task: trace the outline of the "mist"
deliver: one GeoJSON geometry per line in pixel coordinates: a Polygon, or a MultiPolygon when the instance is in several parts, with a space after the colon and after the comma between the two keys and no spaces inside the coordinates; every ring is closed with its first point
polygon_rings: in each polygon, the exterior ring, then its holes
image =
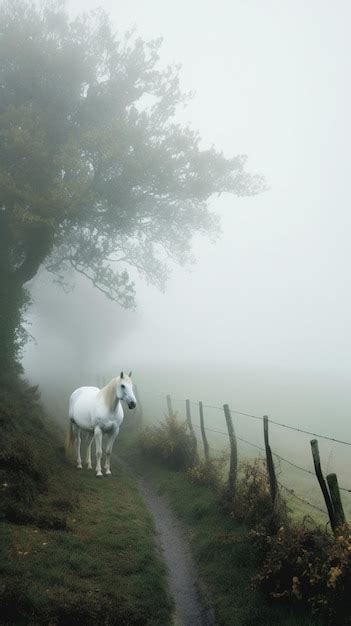
{"type": "MultiPolygon", "coordinates": [[[[325,1],[282,3],[275,1],[180,2],[174,5],[156,0],[131,2],[118,6],[112,1],[68,2],[71,15],[100,6],[107,10],[120,33],[134,26],[143,38],[163,37],[160,64],[181,63],[181,88],[194,94],[187,107],[178,113],[178,119],[199,130],[204,147],[213,144],[227,156],[247,153],[249,170],[264,175],[270,189],[254,197],[239,198],[226,194],[210,199],[210,209],[220,217],[221,231],[215,244],[196,235],[193,242],[194,264],[186,267],[174,266],[164,294],[135,274],[138,307],[131,312],[108,300],[83,278],[73,276],[77,286],[65,296],[44,270],[30,284],[33,301],[27,327],[35,339],[27,346],[23,359],[26,376],[40,386],[45,403],[55,402],[62,414],[70,392],[79,384],[94,384],[125,369],[132,369],[149,420],[163,418],[166,393],[183,402],[187,398],[220,406],[225,402],[240,411],[262,415],[335,437],[350,439],[350,317],[349,266],[350,191],[349,178],[350,109],[349,62],[351,45],[348,34],[351,9],[348,2],[339,2],[337,8],[325,1]]],[[[238,434],[261,442],[262,434],[242,420],[237,422],[238,434]]],[[[330,446],[325,448],[330,468],[346,461],[346,455],[337,455],[330,446]]],[[[279,449],[302,449],[298,438],[285,443],[279,434],[279,449]]],[[[211,413],[209,420],[217,425],[224,417],[211,413]]]]}

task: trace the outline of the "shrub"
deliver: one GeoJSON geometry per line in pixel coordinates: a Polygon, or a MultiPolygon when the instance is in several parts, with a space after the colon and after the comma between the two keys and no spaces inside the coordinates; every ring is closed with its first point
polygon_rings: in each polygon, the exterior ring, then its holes
{"type": "MultiPolygon", "coordinates": [[[[282,527],[274,537],[266,535],[264,539],[267,551],[262,568],[259,574],[253,581],[254,585],[260,587],[273,598],[281,600],[291,600],[310,606],[314,613],[331,624],[351,624],[351,531],[345,527],[335,539],[328,531],[310,524],[305,520],[301,527],[282,527]]],[[[262,535],[258,534],[258,541],[262,542],[262,535]]]]}
{"type": "Polygon", "coordinates": [[[181,423],[174,414],[158,426],[149,427],[144,429],[139,437],[139,444],[143,453],[153,458],[156,458],[171,468],[178,470],[185,470],[193,466],[195,462],[194,446],[190,436],[187,431],[187,427],[185,423],[181,423]]]}
{"type": "Polygon", "coordinates": [[[253,461],[246,461],[240,464],[239,469],[239,478],[237,482],[235,494],[234,498],[230,498],[227,491],[224,492],[223,497],[225,508],[229,509],[231,516],[238,521],[245,523],[250,529],[259,529],[263,532],[273,532],[277,526],[278,520],[280,523],[286,522],[287,516],[287,511],[285,501],[280,498],[274,511],[273,512],[268,478],[266,474],[264,462],[260,459],[256,459],[253,461]]]}
{"type": "Polygon", "coordinates": [[[227,460],[224,456],[207,461],[203,460],[198,460],[195,465],[188,469],[186,473],[187,478],[193,483],[214,488],[214,489],[219,490],[222,484],[222,479],[223,467],[227,460]]]}

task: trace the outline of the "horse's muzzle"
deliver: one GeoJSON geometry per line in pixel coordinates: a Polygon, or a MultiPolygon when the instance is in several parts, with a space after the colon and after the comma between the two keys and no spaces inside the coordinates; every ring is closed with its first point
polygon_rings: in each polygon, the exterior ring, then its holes
{"type": "Polygon", "coordinates": [[[130,409],[134,409],[136,406],[136,402],[132,401],[128,403],[129,410],[130,409]]]}

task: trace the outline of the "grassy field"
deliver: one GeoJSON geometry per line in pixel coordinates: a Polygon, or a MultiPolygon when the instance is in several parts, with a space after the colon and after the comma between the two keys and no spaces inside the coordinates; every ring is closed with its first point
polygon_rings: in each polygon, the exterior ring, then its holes
{"type": "Polygon", "coordinates": [[[56,433],[51,432],[33,395],[24,386],[14,394],[3,391],[0,395],[0,417],[7,423],[6,416],[10,411],[12,416],[11,426],[4,430],[3,445],[0,451],[1,506],[0,611],[2,624],[102,624],[166,626],[170,624],[173,607],[168,594],[164,566],[155,549],[155,534],[153,521],[140,495],[135,481],[114,462],[115,476],[97,479],[93,472],[80,471],[66,461],[56,433]]]}
{"type": "Polygon", "coordinates": [[[188,529],[194,556],[204,588],[204,593],[208,596],[216,614],[216,622],[222,626],[276,625],[291,626],[309,626],[318,623],[307,616],[299,615],[297,608],[281,608],[268,603],[261,593],[251,589],[250,582],[257,570],[257,557],[250,541],[246,539],[247,530],[233,520],[221,510],[215,493],[211,489],[193,484],[181,473],[170,470],[159,464],[148,460],[136,452],[136,446],[126,436],[119,442],[121,453],[136,470],[149,478],[165,496],[175,512],[184,522],[188,529]]]}
{"type": "Polygon", "coordinates": [[[67,530],[49,530],[30,525],[1,524],[3,551],[0,568],[3,590],[2,619],[24,623],[133,624],[168,625],[171,606],[165,590],[164,572],[162,564],[155,555],[153,524],[133,481],[125,472],[118,468],[116,476],[98,481],[92,473],[70,477],[80,494],[79,503],[69,515],[67,530]]]}

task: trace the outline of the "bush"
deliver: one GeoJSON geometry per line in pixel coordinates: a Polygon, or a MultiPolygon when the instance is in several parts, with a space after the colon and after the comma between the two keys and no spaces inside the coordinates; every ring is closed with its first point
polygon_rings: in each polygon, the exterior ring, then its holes
{"type": "Polygon", "coordinates": [[[351,534],[349,528],[342,529],[338,537],[334,538],[328,531],[310,524],[305,520],[302,527],[281,527],[275,536],[264,536],[257,533],[258,542],[264,541],[266,545],[266,556],[260,573],[255,578],[253,582],[273,598],[281,600],[292,600],[310,607],[314,613],[331,624],[351,624],[351,534]]]}
{"type": "Polygon", "coordinates": [[[167,418],[160,426],[156,426],[145,428],[139,437],[139,445],[143,453],[150,457],[158,459],[172,469],[181,470],[186,470],[194,465],[196,459],[192,439],[188,433],[186,424],[179,421],[175,415],[167,418]]]}
{"type": "Polygon", "coordinates": [[[228,497],[228,490],[223,493],[223,501],[225,506],[229,511],[232,517],[238,521],[245,523],[250,529],[260,529],[261,532],[273,532],[279,522],[281,524],[287,520],[287,510],[285,501],[280,498],[274,511],[273,511],[268,478],[265,471],[265,466],[263,461],[259,459],[252,461],[246,461],[240,464],[239,469],[239,478],[237,484],[234,498],[228,497]]]}
{"type": "Polygon", "coordinates": [[[198,460],[195,465],[187,470],[186,475],[189,480],[193,483],[213,488],[217,490],[220,490],[222,483],[223,466],[227,460],[223,455],[222,457],[215,459],[211,459],[208,461],[202,460],[198,460]]]}

